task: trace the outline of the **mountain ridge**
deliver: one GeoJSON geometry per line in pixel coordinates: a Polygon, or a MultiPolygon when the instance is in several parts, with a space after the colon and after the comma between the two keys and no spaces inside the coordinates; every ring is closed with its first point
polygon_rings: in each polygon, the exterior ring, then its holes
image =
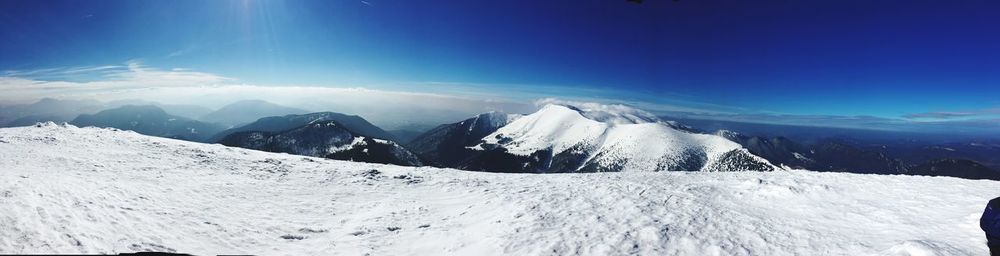
{"type": "Polygon", "coordinates": [[[331,120],[336,121],[344,128],[363,136],[374,138],[396,141],[395,136],[372,124],[360,116],[343,114],[334,112],[316,112],[314,113],[285,115],[264,117],[245,125],[225,130],[212,137],[211,141],[217,141],[232,133],[243,131],[255,131],[278,132],[303,126],[315,122],[331,120]]]}
{"type": "Polygon", "coordinates": [[[312,121],[303,126],[281,131],[274,132],[250,130],[232,133],[217,142],[223,145],[274,152],[295,154],[341,160],[390,164],[406,166],[419,166],[423,164],[417,156],[395,142],[381,139],[362,136],[351,131],[336,121],[332,120],[312,121]]]}

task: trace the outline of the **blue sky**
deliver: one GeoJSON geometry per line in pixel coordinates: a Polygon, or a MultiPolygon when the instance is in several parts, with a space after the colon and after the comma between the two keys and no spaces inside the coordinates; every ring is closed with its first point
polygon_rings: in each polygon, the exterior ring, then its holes
{"type": "Polygon", "coordinates": [[[108,70],[120,70],[131,64],[164,71],[193,71],[222,77],[233,83],[261,85],[309,85],[443,93],[454,91],[521,98],[564,97],[616,99],[661,109],[746,115],[760,121],[759,116],[829,116],[874,118],[926,122],[949,121],[1000,123],[1000,21],[996,17],[1000,4],[994,1],[650,1],[640,4],[618,1],[131,1],[0,1],[0,75],[37,80],[90,81],[108,79],[108,70]]]}

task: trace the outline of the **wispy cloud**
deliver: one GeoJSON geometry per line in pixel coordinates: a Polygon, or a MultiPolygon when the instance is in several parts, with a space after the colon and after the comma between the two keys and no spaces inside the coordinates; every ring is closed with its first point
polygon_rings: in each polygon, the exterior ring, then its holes
{"type": "Polygon", "coordinates": [[[48,68],[31,70],[5,70],[0,78],[0,87],[5,93],[0,96],[0,101],[13,102],[48,97],[90,95],[112,91],[144,89],[159,87],[176,87],[217,85],[235,81],[235,79],[225,77],[209,73],[181,70],[162,70],[144,66],[141,62],[133,60],[121,65],[91,66],[48,68]]]}
{"type": "Polygon", "coordinates": [[[111,70],[120,70],[125,68],[125,66],[117,65],[107,65],[105,66],[90,66],[68,67],[49,68],[29,70],[6,70],[2,72],[3,76],[24,77],[38,78],[66,76],[70,75],[111,70]]]}
{"type": "Polygon", "coordinates": [[[965,117],[974,116],[978,113],[970,112],[956,112],[938,111],[934,112],[916,113],[903,115],[904,118],[911,119],[949,119],[965,117]]]}
{"type": "Polygon", "coordinates": [[[961,119],[940,119],[924,120],[904,118],[881,117],[862,115],[851,116],[829,115],[799,115],[764,113],[711,114],[682,112],[674,112],[666,114],[668,118],[680,118],[727,121],[745,123],[771,124],[807,127],[827,127],[853,129],[945,134],[983,135],[994,136],[1000,135],[1000,118],[993,118],[986,116],[965,116],[961,119]]]}
{"type": "Polygon", "coordinates": [[[164,56],[166,58],[173,58],[187,55],[205,50],[213,50],[213,49],[230,47],[250,42],[260,37],[261,36],[251,36],[247,37],[238,38],[228,41],[209,41],[198,44],[190,44],[180,49],[171,52],[164,56]]]}
{"type": "Polygon", "coordinates": [[[645,92],[625,91],[616,89],[585,86],[526,84],[470,83],[464,82],[416,82],[412,83],[393,84],[388,87],[391,87],[479,97],[499,97],[517,101],[532,102],[539,99],[557,97],[561,100],[569,100],[577,102],[593,102],[609,104],[624,104],[655,113],[678,112],[704,113],[715,114],[729,114],[747,112],[751,110],[733,106],[709,103],[695,100],[693,96],[678,93],[661,91],[653,92],[645,92]]]}
{"type": "Polygon", "coordinates": [[[1000,107],[996,107],[994,108],[978,109],[974,110],[958,111],[936,111],[920,113],[914,113],[903,115],[904,118],[922,121],[948,120],[959,119],[983,119],[1000,118],[1000,107]]]}
{"type": "Polygon", "coordinates": [[[198,49],[193,47],[192,47],[188,47],[186,48],[174,51],[165,56],[167,58],[172,58],[184,55],[192,52],[198,49]]]}

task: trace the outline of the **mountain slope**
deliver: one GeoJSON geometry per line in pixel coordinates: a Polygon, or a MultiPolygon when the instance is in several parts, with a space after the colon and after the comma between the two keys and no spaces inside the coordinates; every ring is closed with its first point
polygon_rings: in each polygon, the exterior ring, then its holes
{"type": "Polygon", "coordinates": [[[246,124],[264,117],[294,114],[301,114],[308,113],[308,111],[300,109],[283,106],[261,100],[245,100],[232,103],[205,115],[199,118],[199,120],[235,126],[246,124]]]}
{"type": "Polygon", "coordinates": [[[549,104],[532,114],[518,119],[485,137],[482,143],[472,148],[485,152],[459,167],[463,169],[489,171],[508,171],[514,169],[524,172],[593,172],[626,171],[769,171],[776,169],[765,160],[752,155],[737,144],[715,135],[693,133],[682,130],[674,123],[661,122],[654,117],[623,106],[597,106],[589,105],[585,108],[566,105],[549,104]]]}
{"type": "Polygon", "coordinates": [[[977,221],[987,200],[996,195],[1000,182],[939,177],[872,175],[794,171],[723,173],[686,172],[530,175],[469,172],[450,169],[402,167],[321,159],[164,139],[119,130],[50,125],[0,129],[0,212],[0,254],[31,253],[110,253],[144,251],[161,251],[198,254],[351,255],[501,255],[620,255],[624,254],[669,255],[988,255],[977,221]]]}
{"type": "Polygon", "coordinates": [[[397,141],[394,136],[358,116],[331,112],[319,112],[306,114],[264,117],[253,122],[242,126],[226,130],[215,135],[211,141],[217,141],[233,133],[247,131],[280,132],[304,126],[311,123],[325,121],[335,121],[343,127],[358,135],[378,139],[397,141]]]}
{"type": "Polygon", "coordinates": [[[491,134],[501,127],[520,117],[520,115],[497,112],[489,112],[455,123],[442,125],[426,132],[405,145],[410,149],[431,164],[441,167],[456,167],[473,156],[480,152],[468,148],[477,144],[487,135],[491,134]]]}
{"type": "Polygon", "coordinates": [[[277,132],[247,131],[232,133],[217,142],[224,145],[274,152],[278,152],[342,160],[412,166],[420,166],[421,162],[416,155],[392,141],[367,137],[356,134],[334,121],[317,121],[298,128],[277,132]]]}
{"type": "Polygon", "coordinates": [[[78,126],[85,126],[108,127],[134,131],[143,134],[155,136],[195,141],[204,141],[223,129],[220,125],[206,123],[181,117],[170,115],[161,109],[152,105],[142,106],[127,105],[121,107],[102,111],[92,115],[85,114],[77,117],[71,123],[78,126]]]}

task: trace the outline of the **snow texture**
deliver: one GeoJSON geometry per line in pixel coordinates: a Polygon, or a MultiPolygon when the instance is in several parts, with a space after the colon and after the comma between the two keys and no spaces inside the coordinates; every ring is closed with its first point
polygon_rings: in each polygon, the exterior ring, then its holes
{"type": "Polygon", "coordinates": [[[0,130],[0,253],[103,253],[159,251],[205,254],[325,255],[500,255],[624,255],[987,255],[986,241],[977,224],[986,201],[1000,193],[1000,182],[942,177],[895,176],[797,171],[755,172],[636,172],[581,174],[504,174],[349,162],[257,151],[154,137],[112,129],[84,128],[51,124],[0,130]]]}

